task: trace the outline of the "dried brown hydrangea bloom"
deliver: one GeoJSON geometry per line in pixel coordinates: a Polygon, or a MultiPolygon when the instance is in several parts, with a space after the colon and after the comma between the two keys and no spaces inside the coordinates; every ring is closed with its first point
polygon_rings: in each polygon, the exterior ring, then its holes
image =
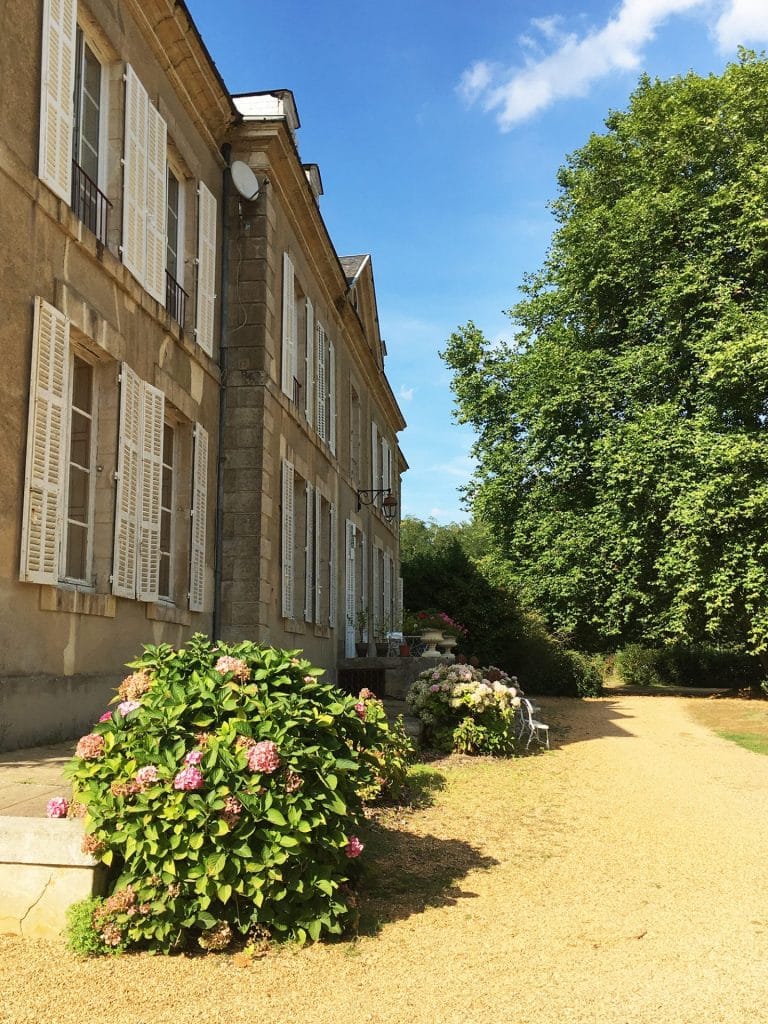
{"type": "Polygon", "coordinates": [[[81,846],[82,852],[97,857],[103,853],[107,845],[96,836],[87,833],[83,838],[81,846]]]}
{"type": "Polygon", "coordinates": [[[122,700],[139,700],[144,693],[149,689],[153,680],[149,674],[143,671],[139,671],[131,674],[123,680],[118,688],[117,692],[122,700]]]}
{"type": "Polygon", "coordinates": [[[232,939],[232,930],[227,922],[221,922],[205,932],[199,937],[198,941],[201,948],[210,951],[222,951],[229,945],[232,939]]]}

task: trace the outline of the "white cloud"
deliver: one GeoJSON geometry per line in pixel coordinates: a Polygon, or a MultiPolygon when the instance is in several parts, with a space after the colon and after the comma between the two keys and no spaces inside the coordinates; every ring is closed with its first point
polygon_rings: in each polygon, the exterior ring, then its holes
{"type": "MultiPolygon", "coordinates": [[[[672,16],[701,8],[705,14],[713,14],[712,0],[623,0],[616,13],[606,22],[582,35],[566,31],[559,16],[532,18],[529,31],[519,41],[525,53],[523,66],[505,69],[486,61],[476,61],[462,76],[457,91],[469,104],[480,101],[486,111],[497,111],[497,120],[502,130],[508,130],[561,99],[585,96],[595,82],[616,71],[637,71],[641,65],[643,47],[653,39],[658,29],[672,16]],[[545,54],[533,59],[532,52],[545,54]],[[549,45],[546,53],[542,43],[549,45]]],[[[721,16],[714,27],[720,46],[732,46],[739,42],[768,38],[768,6],[764,0],[721,0],[713,11],[721,16]]]]}
{"type": "Polygon", "coordinates": [[[715,32],[720,48],[727,51],[735,49],[739,45],[744,45],[757,42],[764,42],[768,40],[768,5],[765,0],[731,0],[730,6],[722,13],[715,26],[715,32]]]}
{"type": "Polygon", "coordinates": [[[398,396],[399,399],[404,402],[408,402],[412,401],[414,395],[415,387],[407,388],[402,384],[399,389],[398,396]]]}
{"type": "Polygon", "coordinates": [[[493,77],[492,67],[488,62],[478,61],[463,72],[458,87],[459,94],[470,104],[474,102],[489,86],[493,77]]]}

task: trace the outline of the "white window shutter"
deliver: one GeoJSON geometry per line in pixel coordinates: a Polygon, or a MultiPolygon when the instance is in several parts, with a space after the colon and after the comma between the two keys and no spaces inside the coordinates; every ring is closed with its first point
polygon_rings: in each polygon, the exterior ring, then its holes
{"type": "Polygon", "coordinates": [[[119,432],[112,590],[115,595],[134,599],[136,593],[136,575],[138,540],[138,512],[141,481],[142,409],[143,384],[128,364],[122,363],[120,375],[120,423],[119,432]]]}
{"type": "Polygon", "coordinates": [[[39,177],[68,205],[71,201],[72,148],[77,0],[44,0],[43,11],[42,66],[39,154],[39,177]]]}
{"type": "Polygon", "coordinates": [[[164,393],[146,382],[142,382],[143,400],[141,438],[141,461],[139,519],[138,568],[136,584],[136,595],[139,600],[154,602],[159,599],[160,536],[160,516],[162,489],[164,419],[164,393]]]}
{"type": "Polygon", "coordinates": [[[316,393],[316,433],[324,442],[327,438],[326,429],[327,413],[326,358],[326,351],[327,347],[325,331],[321,324],[317,324],[317,337],[316,354],[317,360],[316,393]]]}
{"type": "Polygon", "coordinates": [[[292,401],[294,393],[294,378],[296,374],[296,326],[295,303],[295,284],[293,264],[288,253],[284,253],[283,258],[282,330],[282,355],[281,384],[282,390],[292,401]]]}
{"type": "Polygon", "coordinates": [[[379,467],[378,462],[379,454],[378,431],[376,423],[372,421],[371,426],[371,488],[375,490],[380,488],[379,479],[379,467]]]}
{"type": "Polygon", "coordinates": [[[306,303],[306,345],[305,368],[305,415],[310,428],[314,427],[315,400],[314,391],[315,364],[314,351],[314,313],[311,301],[307,298],[306,303]]]}
{"type": "Polygon", "coordinates": [[[189,607],[191,611],[201,612],[205,610],[205,574],[208,478],[208,458],[209,440],[207,431],[200,424],[196,422],[194,432],[193,480],[191,543],[189,607]]]}
{"type": "Polygon", "coordinates": [[[124,264],[140,282],[144,283],[146,274],[148,125],[149,102],[147,92],[130,65],[126,66],[124,163],[122,258],[124,264]]]}
{"type": "Polygon", "coordinates": [[[314,570],[315,563],[314,548],[314,526],[313,522],[314,502],[314,489],[311,484],[307,482],[305,488],[305,603],[304,616],[305,622],[309,623],[313,622],[314,570]]]}
{"type": "Polygon", "coordinates": [[[69,384],[69,321],[63,314],[38,296],[35,300],[27,444],[20,569],[20,580],[39,583],[56,584],[58,580],[58,568],[67,459],[69,384]]]}
{"type": "Polygon", "coordinates": [[[196,318],[196,341],[208,355],[213,355],[214,331],[216,250],[217,230],[217,205],[215,197],[201,180],[198,191],[198,262],[196,318]]]}
{"type": "Polygon", "coordinates": [[[372,585],[371,600],[372,626],[375,634],[377,633],[380,622],[380,611],[381,605],[380,592],[381,588],[380,579],[380,549],[374,545],[372,551],[372,585]]]}
{"type": "Polygon", "coordinates": [[[314,498],[314,577],[315,595],[314,622],[321,625],[321,608],[322,586],[321,564],[322,546],[322,496],[319,490],[315,487],[314,498]]]}
{"type": "Polygon", "coordinates": [[[146,239],[145,288],[160,304],[165,305],[166,291],[165,273],[166,265],[167,180],[167,125],[153,104],[148,104],[147,135],[146,220],[146,239]]]}
{"type": "Polygon", "coordinates": [[[329,556],[329,624],[331,628],[335,628],[337,616],[337,582],[338,568],[337,545],[337,512],[335,504],[331,503],[329,509],[329,525],[330,533],[329,556]]]}
{"type": "Polygon", "coordinates": [[[282,466],[282,615],[286,618],[294,618],[294,557],[295,535],[294,496],[294,465],[287,460],[283,460],[282,466]]]}
{"type": "MultiPolygon", "coordinates": [[[[366,539],[365,534],[361,531],[359,544],[361,555],[361,598],[360,602],[362,608],[368,608],[368,576],[367,567],[368,561],[366,539]]],[[[368,641],[368,630],[367,627],[364,633],[364,640],[368,641]]]]}
{"type": "Polygon", "coordinates": [[[346,519],[345,526],[345,619],[346,623],[345,636],[345,653],[348,658],[355,655],[356,626],[355,620],[356,610],[356,552],[355,548],[356,536],[356,529],[354,524],[346,519]]]}
{"type": "Polygon", "coordinates": [[[388,625],[389,630],[393,629],[392,621],[393,617],[392,600],[392,559],[390,554],[385,552],[383,556],[383,613],[384,623],[388,625]]]}
{"type": "Polygon", "coordinates": [[[331,341],[328,350],[329,355],[328,390],[329,418],[329,436],[328,440],[330,449],[334,455],[336,452],[336,370],[335,347],[331,341]]]}

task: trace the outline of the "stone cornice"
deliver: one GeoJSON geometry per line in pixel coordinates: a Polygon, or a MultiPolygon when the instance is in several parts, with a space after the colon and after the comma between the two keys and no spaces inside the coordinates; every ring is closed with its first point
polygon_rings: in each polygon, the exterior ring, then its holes
{"type": "Polygon", "coordinates": [[[124,0],[125,5],[131,14],[194,124],[212,150],[217,154],[229,128],[238,119],[239,115],[185,4],[180,0],[124,0]]]}

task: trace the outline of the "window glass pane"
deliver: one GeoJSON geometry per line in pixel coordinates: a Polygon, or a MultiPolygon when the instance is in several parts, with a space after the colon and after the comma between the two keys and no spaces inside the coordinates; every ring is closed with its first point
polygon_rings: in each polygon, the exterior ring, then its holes
{"type": "Polygon", "coordinates": [[[82,524],[86,524],[87,520],[89,489],[89,473],[71,464],[69,478],[69,489],[68,516],[70,520],[82,524]]]}
{"type": "Polygon", "coordinates": [[[95,56],[86,42],[83,46],[82,94],[79,99],[80,117],[79,164],[94,182],[98,182],[100,99],[100,90],[101,68],[95,56]]]}
{"type": "Polygon", "coordinates": [[[178,282],[178,241],[179,219],[179,182],[169,168],[168,175],[167,200],[168,204],[167,211],[167,271],[178,282]]]}
{"type": "Polygon", "coordinates": [[[72,365],[72,403],[70,419],[70,440],[65,559],[64,572],[67,578],[88,583],[88,548],[92,514],[90,506],[93,452],[93,367],[78,357],[74,357],[72,365]]]}
{"type": "Polygon", "coordinates": [[[67,559],[66,566],[66,576],[71,579],[85,581],[87,570],[87,527],[70,523],[68,530],[67,559]]]}
{"type": "Polygon", "coordinates": [[[89,414],[92,410],[92,393],[93,369],[90,365],[75,356],[73,370],[72,399],[73,408],[89,414]]]}

